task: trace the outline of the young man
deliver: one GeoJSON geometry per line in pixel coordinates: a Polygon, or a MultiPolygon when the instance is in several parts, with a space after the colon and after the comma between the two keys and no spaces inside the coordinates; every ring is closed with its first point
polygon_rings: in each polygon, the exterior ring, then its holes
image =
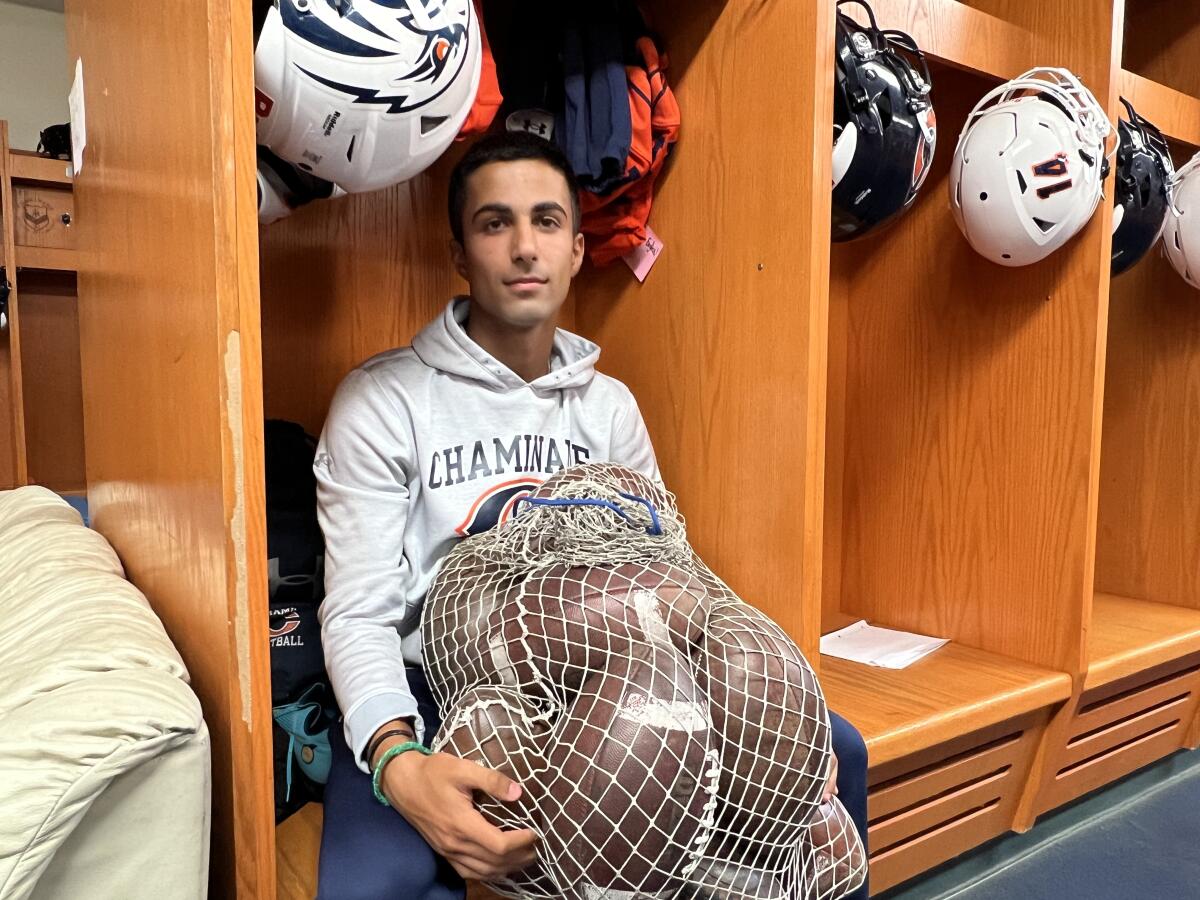
{"type": "Polygon", "coordinates": [[[326,597],[321,612],[326,663],[344,718],[345,742],[333,738],[333,760],[326,790],[318,900],[463,897],[463,878],[487,878],[522,868],[536,857],[532,831],[502,831],[488,824],[472,806],[473,791],[513,802],[522,788],[499,773],[445,754],[399,753],[380,771],[385,807],[373,795],[371,774],[390,747],[416,740],[428,743],[438,727],[438,713],[421,670],[420,610],[440,561],[460,539],[503,522],[516,496],[568,465],[613,460],[658,478],[657,464],[641,414],[627,387],[593,369],[600,350],[589,341],[556,328],[559,311],[584,257],[577,187],[569,165],[554,145],[528,134],[503,134],[477,141],[453,170],[449,194],[452,262],[469,284],[469,297],[457,298],[406,347],[376,356],[347,375],[334,398],[317,453],[319,513],[326,540],[326,597]]]}

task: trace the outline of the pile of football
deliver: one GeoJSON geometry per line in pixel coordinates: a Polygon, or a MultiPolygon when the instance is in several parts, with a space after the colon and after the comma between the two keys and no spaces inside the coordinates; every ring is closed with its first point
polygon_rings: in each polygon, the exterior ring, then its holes
{"type": "Polygon", "coordinates": [[[867,867],[861,844],[840,802],[819,803],[829,769],[830,729],[822,692],[800,650],[769,618],[737,597],[691,550],[672,495],[632,469],[598,463],[558,473],[529,497],[514,521],[463,542],[447,558],[426,600],[423,623],[427,669],[445,718],[434,747],[504,772],[525,787],[520,800],[510,805],[479,796],[482,815],[501,828],[532,828],[539,836],[538,862],[488,886],[504,896],[526,898],[667,897],[724,898],[824,898],[841,896],[861,883],[867,867]]]}

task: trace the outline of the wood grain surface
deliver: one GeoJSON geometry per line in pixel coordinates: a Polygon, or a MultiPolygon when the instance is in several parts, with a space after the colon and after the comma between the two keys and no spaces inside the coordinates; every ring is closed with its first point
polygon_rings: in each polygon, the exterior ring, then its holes
{"type": "Polygon", "coordinates": [[[1094,601],[1091,631],[1089,635],[1090,662],[1084,689],[1090,690],[1139,672],[1147,671],[1168,662],[1200,652],[1200,609],[1182,607],[1164,603],[1149,602],[1111,594],[1097,593],[1094,601]]]}
{"type": "Polygon", "coordinates": [[[1200,97],[1200,72],[1195,64],[1200,50],[1200,8],[1196,4],[1169,0],[1124,0],[1126,26],[1124,33],[1122,66],[1126,69],[1193,97],[1200,97]]]}
{"type": "Polygon", "coordinates": [[[16,183],[13,190],[14,220],[14,242],[19,247],[34,247],[74,249],[74,231],[71,225],[74,213],[72,194],[69,187],[41,187],[16,183]]]}
{"type": "MultiPolygon", "coordinates": [[[[955,0],[876,0],[871,4],[881,28],[895,28],[910,34],[925,54],[958,68],[1000,80],[1013,77],[1037,65],[1045,64],[1039,57],[1036,34],[1017,20],[1011,20],[987,9],[987,4],[959,2],[955,0]]],[[[857,21],[866,22],[865,13],[852,5],[843,10],[857,21]]]]}
{"type": "Polygon", "coordinates": [[[405,344],[466,285],[452,269],[449,252],[450,230],[445,220],[446,188],[450,167],[462,151],[461,145],[416,179],[384,190],[314,203],[261,230],[261,261],[264,404],[268,415],[300,422],[314,435],[320,432],[334,390],[348,371],[372,355],[405,344]]]}
{"type": "Polygon", "coordinates": [[[1093,505],[1108,243],[1105,206],[1077,239],[1041,264],[1018,269],[996,266],[973,252],[952,221],[946,193],[954,140],[971,105],[988,87],[987,81],[937,65],[933,88],[943,142],[916,206],[891,228],[851,244],[834,246],[830,293],[831,359],[826,590],[839,593],[834,608],[884,624],[931,634],[1067,672],[1078,672],[1082,662],[1082,633],[1091,594],[1093,505]]]}
{"type": "Polygon", "coordinates": [[[23,271],[21,275],[25,423],[29,481],[59,491],[86,491],[83,426],[82,383],[80,363],[78,306],[74,273],[23,271]]]}
{"type": "MultiPolygon", "coordinates": [[[[1166,136],[1187,144],[1193,148],[1200,147],[1200,99],[1154,81],[1134,72],[1122,70],[1120,74],[1120,94],[1131,102],[1137,112],[1156,125],[1166,136]]],[[[1178,167],[1187,160],[1183,157],[1175,160],[1178,167]]]]}
{"type": "Polygon", "coordinates": [[[6,464],[5,468],[0,470],[0,481],[13,487],[28,484],[28,474],[22,380],[22,365],[19,290],[16,266],[15,235],[15,220],[7,122],[0,119],[0,226],[0,265],[4,265],[7,281],[11,289],[8,298],[7,325],[0,337],[6,369],[4,376],[4,397],[7,402],[3,408],[6,421],[0,434],[7,438],[5,450],[0,453],[0,464],[6,464]]]}
{"type": "Polygon", "coordinates": [[[1158,251],[1151,251],[1137,266],[1113,280],[1102,444],[1100,509],[1097,538],[1096,589],[1121,595],[1200,608],[1200,407],[1200,292],[1188,286],[1158,251]]]}

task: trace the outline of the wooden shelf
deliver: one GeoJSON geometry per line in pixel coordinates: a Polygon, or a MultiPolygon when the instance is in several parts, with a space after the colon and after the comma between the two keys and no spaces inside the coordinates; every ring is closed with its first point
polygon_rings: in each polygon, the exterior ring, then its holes
{"type": "Polygon", "coordinates": [[[15,249],[16,265],[25,268],[58,271],[77,271],[77,257],[75,251],[58,248],[37,247],[17,245],[15,249]]]}
{"type": "MultiPolygon", "coordinates": [[[[1045,61],[1037,59],[1034,36],[1026,29],[955,0],[873,0],[872,5],[881,28],[899,29],[910,34],[925,54],[960,68],[1007,80],[1045,61]]],[[[855,7],[850,7],[848,11],[853,17],[855,7]]]]}
{"type": "Polygon", "coordinates": [[[1138,113],[1156,125],[1166,136],[1200,148],[1200,99],[1171,88],[1127,70],[1121,70],[1119,77],[1119,93],[1134,106],[1138,113]]]}
{"type": "Polygon", "coordinates": [[[72,177],[68,174],[71,165],[68,161],[47,157],[26,151],[10,151],[10,175],[14,181],[36,182],[66,186],[72,185],[72,177]]]}
{"type": "Polygon", "coordinates": [[[1084,688],[1090,690],[1131,675],[1200,651],[1200,610],[1123,597],[1111,594],[1097,593],[1094,601],[1089,639],[1089,665],[1084,688]]]}
{"type": "Polygon", "coordinates": [[[820,680],[830,708],[851,721],[866,739],[872,768],[969,733],[1016,718],[1067,699],[1071,692],[1070,676],[951,642],[908,668],[894,671],[821,656],[820,680]]]}
{"type": "MultiPolygon", "coordinates": [[[[78,271],[76,253],[72,250],[64,250],[60,247],[29,247],[19,243],[14,249],[16,252],[17,264],[24,269],[40,269],[59,272],[69,272],[78,271]]],[[[5,257],[4,246],[0,245],[0,265],[8,265],[5,257]]],[[[12,274],[7,280],[12,284],[12,274]]]]}

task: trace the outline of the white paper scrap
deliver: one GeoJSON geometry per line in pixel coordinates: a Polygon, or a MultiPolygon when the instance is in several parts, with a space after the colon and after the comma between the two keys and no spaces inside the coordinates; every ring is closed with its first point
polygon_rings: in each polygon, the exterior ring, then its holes
{"type": "Polygon", "coordinates": [[[77,58],[74,78],[69,94],[69,105],[71,128],[72,158],[72,169],[75,177],[81,172],[83,163],[83,154],[87,139],[84,103],[83,70],[81,58],[77,58]]]}
{"type": "Polygon", "coordinates": [[[868,665],[893,669],[905,668],[947,643],[948,639],[936,638],[869,625],[864,619],[849,626],[823,636],[820,642],[820,650],[822,654],[868,665]]]}

